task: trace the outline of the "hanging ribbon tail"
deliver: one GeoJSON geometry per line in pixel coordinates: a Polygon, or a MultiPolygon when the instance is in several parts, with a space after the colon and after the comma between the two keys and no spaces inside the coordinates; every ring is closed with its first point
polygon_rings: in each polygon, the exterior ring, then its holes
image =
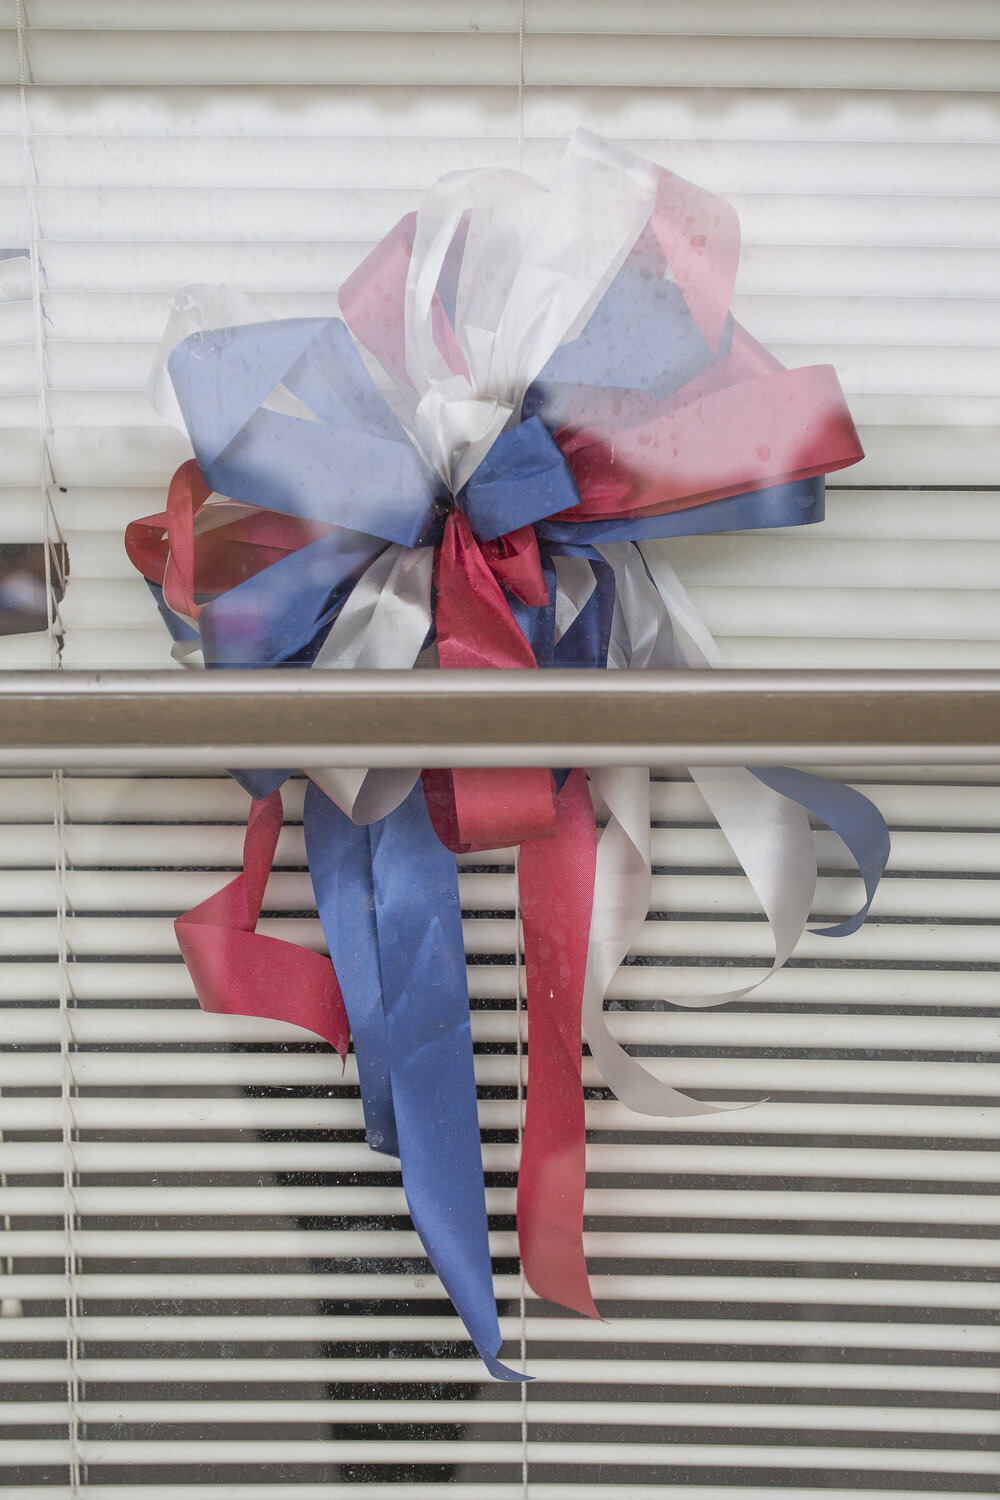
{"type": "Polygon", "coordinates": [[[330,952],[341,983],[353,1041],[365,1121],[366,1140],[372,1149],[395,1156],[400,1154],[389,1064],[389,1046],[382,1000],[383,989],[373,887],[371,846],[368,827],[355,825],[314,782],[310,782],[305,794],[304,823],[307,856],[319,915],[330,952]]]}
{"type": "Polygon", "coordinates": [[[341,959],[348,1015],[365,1017],[369,1029],[362,1028],[358,1067],[378,1028],[370,1011],[371,996],[381,989],[385,1047],[404,1189],[414,1226],[431,1262],[485,1364],[498,1379],[524,1379],[497,1362],[501,1341],[493,1288],[479,1131],[465,960],[455,859],[436,838],[419,783],[401,805],[379,822],[359,829],[313,784],[306,796],[306,839],[318,907],[331,952],[341,959]],[[353,883],[355,896],[346,910],[340,905],[353,883]],[[363,871],[363,840],[369,848],[369,866],[363,871]]]}
{"type": "Polygon", "coordinates": [[[858,930],[867,916],[890,853],[890,838],[887,825],[881,813],[870,800],[854,788],[810,773],[783,767],[749,767],[756,778],[773,790],[796,802],[827,824],[846,846],[865,885],[866,901],[855,914],[832,926],[812,930],[814,934],[831,937],[847,936],[858,930]]]}
{"type": "Polygon", "coordinates": [[[336,974],[329,958],[285,941],[258,934],[255,930],[282,820],[280,792],[252,804],[244,847],[244,871],[220,891],[174,921],[178,944],[193,981],[200,1004],[206,1011],[267,1018],[295,1024],[323,1038],[346,1059],[349,1037],[348,1022],[336,974]]]}
{"type": "Polygon", "coordinates": [[[603,1006],[608,988],[644,923],[649,906],[651,879],[649,824],[649,774],[646,768],[593,768],[590,777],[609,810],[609,820],[600,837],[597,851],[594,907],[583,1004],[583,1025],[589,1048],[601,1075],[617,1099],[635,1112],[660,1117],[686,1117],[748,1107],[744,1105],[717,1105],[693,1099],[656,1077],[626,1052],[609,1031],[603,1006]]]}
{"type": "Polygon", "coordinates": [[[523,841],[519,859],[519,880],[528,988],[529,1066],[526,1113],[517,1192],[517,1218],[522,1267],[536,1295],[592,1318],[599,1318],[590,1289],[582,1242],[585,1177],[585,1117],[581,1076],[582,1050],[581,1012],[593,902],[597,843],[595,822],[585,772],[574,769],[557,799],[554,836],[523,841]]]}

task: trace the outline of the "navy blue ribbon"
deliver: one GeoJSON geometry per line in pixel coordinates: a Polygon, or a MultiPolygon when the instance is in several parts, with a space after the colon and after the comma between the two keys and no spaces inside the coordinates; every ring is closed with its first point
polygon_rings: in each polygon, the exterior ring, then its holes
{"type": "Polygon", "coordinates": [[[792,481],[654,516],[578,522],[548,519],[536,527],[539,538],[555,542],[604,544],[608,543],[801,525],[822,521],[825,513],[825,485],[823,475],[792,481]]]}
{"type": "Polygon", "coordinates": [[[479,541],[490,540],[579,504],[580,496],[568,464],[554,439],[538,417],[532,417],[498,437],[458,498],[479,541]]]}
{"type": "Polygon", "coordinates": [[[404,1188],[413,1223],[431,1261],[484,1362],[496,1378],[516,1381],[525,1378],[497,1361],[501,1341],[493,1291],[479,1131],[465,959],[455,859],[437,840],[419,780],[407,799],[383,820],[358,828],[311,782],[305,800],[306,846],[318,909],[341,986],[357,1057],[369,1141],[379,1150],[399,1153],[404,1188]]]}

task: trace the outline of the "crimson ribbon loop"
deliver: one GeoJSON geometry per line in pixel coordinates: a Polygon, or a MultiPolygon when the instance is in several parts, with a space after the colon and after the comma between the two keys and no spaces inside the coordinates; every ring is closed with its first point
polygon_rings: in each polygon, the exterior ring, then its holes
{"type": "Polygon", "coordinates": [[[252,803],[244,846],[244,871],[225,887],[177,919],[174,924],[179,948],[190,972],[201,1007],[206,1011],[267,1018],[293,1023],[323,1038],[345,1059],[348,1051],[349,1029],[340,988],[332,963],[322,954],[255,932],[283,818],[280,791],[252,803]]]}
{"type": "Polygon", "coordinates": [[[196,460],[192,459],[180,466],[172,478],[168,493],[166,516],[168,552],[163,581],[164,597],[167,604],[178,613],[196,619],[201,609],[194,600],[195,555],[194,518],[212,492],[204,480],[196,460]]]}
{"type": "Polygon", "coordinates": [[[214,597],[242,584],[270,566],[331,532],[331,526],[271,511],[243,509],[235,518],[195,536],[194,520],[213,492],[205,481],[196,459],[182,463],[171,479],[166,510],[131,522],[125,532],[125,550],[131,562],[149,582],[162,586],[168,607],[196,621],[204,605],[196,603],[196,596],[214,597]]]}

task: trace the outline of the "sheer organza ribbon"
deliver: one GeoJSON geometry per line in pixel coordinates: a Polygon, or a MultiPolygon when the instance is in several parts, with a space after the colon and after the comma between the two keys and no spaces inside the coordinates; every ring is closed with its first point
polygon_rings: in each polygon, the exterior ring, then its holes
{"type": "MultiPolygon", "coordinates": [[[[651,537],[808,523],[823,518],[823,475],[862,456],[833,369],[786,370],[733,321],[729,308],[740,243],[732,208],[675,175],[579,132],[548,190],[516,172],[459,173],[444,179],[380,244],[340,290],[341,318],[268,319],[245,298],[196,287],[179,297],[156,383],[162,410],[179,418],[196,451],[172,481],[165,512],[130,525],[125,546],[149,582],[184,665],[349,668],[678,668],[716,664],[717,648],[651,537]]],[[[305,805],[306,850],[331,961],[255,933],[288,770],[232,772],[253,795],[244,874],[177,923],[178,938],[205,1008],[290,1019],[344,1048],[349,1017],[370,1145],[399,1156],[412,1221],[478,1351],[498,1378],[521,1378],[497,1361],[501,1338],[493,1299],[455,852],[517,845],[528,996],[529,1081],[518,1189],[518,1226],[524,1274],[537,1294],[595,1317],[581,1241],[585,1174],[581,1031],[605,1082],[636,1111],[672,1116],[719,1108],[686,1098],[631,1057],[610,1034],[603,1007],[610,982],[646,918],[650,896],[648,772],[623,767],[589,772],[609,816],[598,836],[585,769],[394,771],[311,766],[305,805]]],[[[884,821],[857,791],[781,767],[690,771],[752,884],[773,935],[773,973],[806,927],[817,873],[808,813],[828,823],[852,852],[867,889],[861,911],[824,932],[841,937],[863,921],[889,851],[884,821]]],[[[752,986],[675,1002],[705,1006],[745,995],[752,986]]]]}

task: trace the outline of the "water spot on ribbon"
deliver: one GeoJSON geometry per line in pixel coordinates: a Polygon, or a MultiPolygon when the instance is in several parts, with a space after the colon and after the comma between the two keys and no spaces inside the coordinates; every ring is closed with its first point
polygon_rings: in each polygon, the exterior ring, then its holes
{"type": "Polygon", "coordinates": [[[771,456],[771,450],[768,444],[761,444],[756,447],[756,454],[761,461],[768,461],[771,456]]]}
{"type": "Polygon", "coordinates": [[[699,233],[692,236],[690,241],[692,248],[699,249],[704,248],[708,237],[703,233],[699,233]]]}

